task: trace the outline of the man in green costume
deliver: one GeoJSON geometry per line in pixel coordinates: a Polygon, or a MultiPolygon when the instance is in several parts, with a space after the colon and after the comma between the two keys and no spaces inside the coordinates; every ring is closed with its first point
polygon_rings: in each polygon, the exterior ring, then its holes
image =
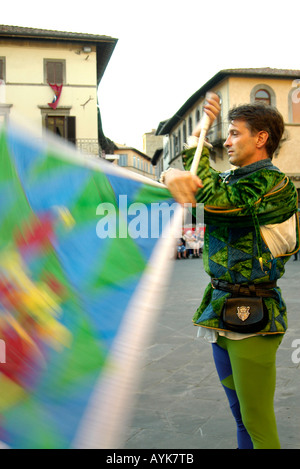
{"type": "MultiPolygon", "coordinates": [[[[183,163],[186,171],[173,169],[164,173],[163,181],[179,203],[204,203],[206,229],[203,259],[205,269],[211,279],[200,305],[193,318],[194,324],[199,326],[199,335],[205,337],[212,343],[214,359],[219,376],[228,398],[232,412],[236,420],[238,445],[239,449],[276,449],[280,448],[273,403],[276,377],[276,353],[287,327],[286,307],[276,281],[283,275],[285,263],[298,248],[297,192],[293,184],[272,162],[272,158],[279,145],[284,129],[284,124],[281,114],[274,108],[257,103],[235,107],[228,114],[229,127],[228,136],[224,146],[228,152],[229,162],[237,168],[219,173],[210,167],[208,149],[204,148],[199,164],[197,177],[189,172],[195,150],[193,146],[183,153],[183,163]],[[234,310],[233,324],[228,321],[229,298],[235,298],[234,310]],[[254,303],[263,299],[255,313],[250,305],[254,297],[254,303]],[[263,314],[263,321],[256,323],[256,314],[263,314]],[[247,321],[255,323],[245,327],[247,321]]],[[[220,111],[219,97],[209,92],[204,108],[212,123],[220,111]]],[[[200,125],[192,135],[197,138],[200,133],[200,125]]]]}

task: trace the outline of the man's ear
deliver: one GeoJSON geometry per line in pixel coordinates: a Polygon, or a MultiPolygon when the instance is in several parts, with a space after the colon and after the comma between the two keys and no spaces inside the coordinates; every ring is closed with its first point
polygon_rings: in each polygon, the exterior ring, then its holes
{"type": "Polygon", "coordinates": [[[267,131],[259,131],[257,134],[257,146],[258,148],[262,148],[266,143],[269,137],[269,135],[267,131]]]}

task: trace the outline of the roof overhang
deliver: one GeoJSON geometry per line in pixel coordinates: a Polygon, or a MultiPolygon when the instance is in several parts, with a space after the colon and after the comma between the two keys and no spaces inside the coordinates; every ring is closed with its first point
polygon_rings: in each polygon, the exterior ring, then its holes
{"type": "Polygon", "coordinates": [[[117,43],[118,39],[107,36],[91,34],[50,30],[4,25],[0,25],[0,39],[18,40],[23,39],[34,41],[65,42],[70,42],[88,46],[88,45],[92,45],[96,46],[97,64],[97,85],[98,87],[112,54],[117,43]]]}
{"type": "Polygon", "coordinates": [[[163,150],[164,149],[160,148],[158,149],[157,149],[152,157],[151,161],[152,165],[154,165],[155,166],[162,155],[163,154],[163,150]]]}
{"type": "Polygon", "coordinates": [[[226,69],[218,72],[190,97],[176,113],[168,120],[160,122],[155,135],[166,135],[170,133],[173,128],[177,125],[194,104],[196,104],[200,99],[205,97],[206,93],[212,89],[218,84],[226,78],[231,77],[271,78],[290,79],[295,79],[300,77],[300,70],[290,70],[266,68],[252,68],[247,69],[226,69]]]}

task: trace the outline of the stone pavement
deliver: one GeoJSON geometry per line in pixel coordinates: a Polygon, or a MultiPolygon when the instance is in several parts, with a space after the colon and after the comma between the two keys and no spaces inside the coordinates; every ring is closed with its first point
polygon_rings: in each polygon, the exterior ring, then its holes
{"type": "MultiPolygon", "coordinates": [[[[209,279],[203,270],[202,259],[175,260],[171,280],[156,328],[152,335],[150,345],[146,347],[141,382],[137,392],[135,405],[130,425],[126,430],[126,441],[122,449],[236,449],[235,425],[223,390],[217,376],[211,354],[211,345],[201,339],[196,338],[197,328],[191,324],[191,319],[209,279]]],[[[295,262],[291,258],[286,267],[285,277],[279,281],[288,308],[289,326],[277,355],[277,385],[275,397],[275,408],[282,449],[300,449],[300,363],[300,324],[299,318],[300,308],[300,261],[295,262]],[[292,343],[298,339],[299,344],[292,343]]]]}

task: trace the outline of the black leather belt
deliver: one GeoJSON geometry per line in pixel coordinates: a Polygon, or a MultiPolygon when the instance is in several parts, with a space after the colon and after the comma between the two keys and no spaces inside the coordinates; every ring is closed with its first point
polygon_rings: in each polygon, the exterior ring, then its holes
{"type": "Polygon", "coordinates": [[[278,296],[276,292],[272,290],[277,286],[276,281],[254,284],[247,284],[243,285],[239,284],[232,284],[223,280],[216,279],[212,278],[211,281],[212,287],[215,289],[231,293],[235,295],[247,296],[270,297],[277,298],[278,296]]]}

